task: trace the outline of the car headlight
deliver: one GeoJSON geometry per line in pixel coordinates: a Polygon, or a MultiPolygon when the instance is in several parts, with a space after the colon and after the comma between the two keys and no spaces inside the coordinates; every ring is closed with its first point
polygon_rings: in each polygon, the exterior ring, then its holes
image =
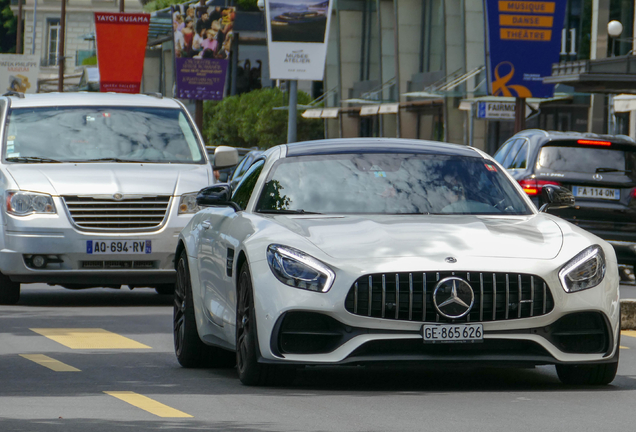
{"type": "Polygon", "coordinates": [[[566,292],[576,292],[594,287],[601,283],[605,275],[606,266],[604,252],[600,246],[595,245],[587,248],[577,255],[562,267],[559,273],[559,278],[566,292]]]}
{"type": "Polygon", "coordinates": [[[181,195],[178,210],[178,214],[188,214],[197,213],[200,209],[196,201],[196,197],[198,192],[190,193],[181,195]]]}
{"type": "Polygon", "coordinates": [[[269,245],[267,252],[267,259],[271,270],[278,280],[289,286],[302,289],[319,292],[327,292],[331,287],[335,278],[335,273],[326,265],[320,261],[296,249],[279,245],[269,245]]]}
{"type": "Polygon", "coordinates": [[[19,216],[24,216],[32,214],[56,214],[56,209],[51,195],[38,193],[17,191],[7,191],[6,196],[6,205],[8,213],[19,216]]]}

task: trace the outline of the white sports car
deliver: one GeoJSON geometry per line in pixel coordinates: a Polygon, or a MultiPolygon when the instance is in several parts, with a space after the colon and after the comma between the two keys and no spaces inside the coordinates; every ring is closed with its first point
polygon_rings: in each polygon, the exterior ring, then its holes
{"type": "MultiPolygon", "coordinates": [[[[559,218],[537,210],[517,183],[489,155],[470,147],[426,141],[389,139],[338,139],[289,144],[271,148],[255,160],[235,190],[221,183],[202,190],[196,200],[202,208],[181,233],[176,254],[177,280],[174,313],[174,337],[177,359],[185,367],[237,365],[240,381],[248,385],[266,385],[291,378],[295,370],[306,365],[329,365],[385,363],[445,364],[463,362],[468,365],[555,365],[560,381],[570,384],[609,384],[614,378],[618,367],[620,326],[619,277],[614,249],[603,240],[559,218]]],[[[558,186],[544,187],[548,206],[567,206],[575,203],[570,192],[558,186]]]]}

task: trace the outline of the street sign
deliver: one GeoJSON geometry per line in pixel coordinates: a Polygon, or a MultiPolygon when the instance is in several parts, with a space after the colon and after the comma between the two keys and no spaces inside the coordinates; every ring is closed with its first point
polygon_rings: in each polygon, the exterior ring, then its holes
{"type": "MultiPolygon", "coordinates": [[[[515,102],[479,102],[477,110],[477,118],[488,119],[511,120],[515,120],[515,102]]],[[[535,112],[527,103],[525,107],[526,108],[525,115],[526,119],[535,112]]]]}

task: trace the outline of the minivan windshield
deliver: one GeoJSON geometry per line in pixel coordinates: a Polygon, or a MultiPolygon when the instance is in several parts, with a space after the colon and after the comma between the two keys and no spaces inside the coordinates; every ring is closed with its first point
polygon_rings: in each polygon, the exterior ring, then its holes
{"type": "Polygon", "coordinates": [[[5,140],[3,144],[3,157],[7,162],[24,163],[47,162],[134,162],[157,163],[204,163],[205,159],[190,122],[180,109],[148,107],[130,107],[65,106],[57,107],[17,108],[10,111],[6,125],[5,140]]]}
{"type": "Polygon", "coordinates": [[[481,158],[422,154],[370,154],[355,154],[319,155],[290,157],[279,160],[270,171],[256,207],[256,212],[269,213],[363,213],[386,214],[444,214],[525,215],[533,213],[511,181],[499,170],[497,165],[481,158]]]}

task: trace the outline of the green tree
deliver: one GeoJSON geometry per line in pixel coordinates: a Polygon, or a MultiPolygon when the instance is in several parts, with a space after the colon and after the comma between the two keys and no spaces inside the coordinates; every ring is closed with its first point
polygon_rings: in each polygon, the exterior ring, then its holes
{"type": "Polygon", "coordinates": [[[16,53],[16,48],[17,18],[10,8],[11,0],[0,0],[0,52],[5,53],[16,53]]]}
{"type": "MultiPolygon", "coordinates": [[[[209,101],[204,103],[204,123],[202,132],[207,144],[214,145],[228,145],[238,147],[248,147],[257,146],[261,148],[266,148],[286,142],[287,138],[287,128],[288,110],[275,110],[274,108],[287,106],[287,95],[278,88],[264,88],[239,95],[228,97],[219,102],[209,101]]],[[[320,139],[324,137],[323,121],[319,119],[306,119],[298,115],[297,134],[298,141],[320,139]]],[[[298,105],[307,104],[312,100],[306,92],[298,91],[298,105]]]]}

